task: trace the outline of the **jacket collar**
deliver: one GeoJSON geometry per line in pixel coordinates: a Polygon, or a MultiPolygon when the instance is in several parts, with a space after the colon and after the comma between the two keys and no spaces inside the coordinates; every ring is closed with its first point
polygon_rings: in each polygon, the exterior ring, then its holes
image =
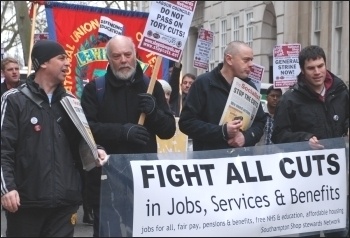
{"type": "MultiPolygon", "coordinates": [[[[28,78],[26,81],[26,83],[28,87],[32,92],[46,101],[48,101],[48,99],[47,95],[43,89],[34,81],[35,75],[35,73],[32,73],[28,78]]],[[[66,91],[64,88],[62,84],[59,84],[55,90],[54,89],[52,100],[51,102],[54,103],[55,101],[60,100],[65,93],[66,91]]]]}
{"type": "MultiPolygon", "coordinates": [[[[214,68],[212,72],[213,72],[214,76],[209,78],[210,84],[211,85],[218,87],[223,88],[226,90],[230,90],[231,86],[226,80],[221,73],[221,70],[223,66],[223,63],[219,63],[217,67],[214,68]]],[[[249,84],[249,80],[250,81],[252,80],[249,78],[245,78],[247,79],[242,79],[244,82],[249,84]]]]}

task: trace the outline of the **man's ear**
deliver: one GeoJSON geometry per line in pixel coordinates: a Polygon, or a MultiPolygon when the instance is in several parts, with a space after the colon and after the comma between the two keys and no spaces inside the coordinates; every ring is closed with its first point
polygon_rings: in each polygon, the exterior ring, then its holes
{"type": "Polygon", "coordinates": [[[48,62],[49,61],[45,62],[39,66],[42,68],[45,69],[47,68],[47,64],[48,62]]]}

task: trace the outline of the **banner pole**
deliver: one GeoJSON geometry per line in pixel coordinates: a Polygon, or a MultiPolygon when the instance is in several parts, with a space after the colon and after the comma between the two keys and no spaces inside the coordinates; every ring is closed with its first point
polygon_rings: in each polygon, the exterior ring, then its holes
{"type": "MultiPolygon", "coordinates": [[[[157,56],[157,57],[154,68],[153,69],[152,74],[149,85],[147,91],[147,93],[152,94],[154,89],[155,83],[157,79],[158,73],[162,60],[162,56],[157,56]]],[[[146,116],[145,113],[141,113],[138,123],[139,125],[143,125],[144,124],[145,116],[146,116]]]]}
{"type": "Polygon", "coordinates": [[[30,39],[29,53],[28,62],[28,67],[27,78],[30,75],[32,68],[31,53],[34,42],[34,36],[36,21],[37,9],[38,3],[34,2],[33,3],[33,12],[32,23],[30,39]]]}

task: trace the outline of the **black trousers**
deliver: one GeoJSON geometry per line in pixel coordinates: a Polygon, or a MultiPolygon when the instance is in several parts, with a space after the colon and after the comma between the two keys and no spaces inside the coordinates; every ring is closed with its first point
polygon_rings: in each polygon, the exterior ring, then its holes
{"type": "Polygon", "coordinates": [[[100,206],[98,205],[93,205],[92,208],[94,216],[93,231],[93,237],[100,237],[100,228],[99,230],[100,222],[100,206]]]}
{"type": "Polygon", "coordinates": [[[79,207],[77,204],[73,206],[54,208],[20,208],[17,212],[13,213],[6,211],[7,225],[6,237],[73,237],[74,233],[74,228],[76,224],[77,220],[77,211],[79,207]]]}

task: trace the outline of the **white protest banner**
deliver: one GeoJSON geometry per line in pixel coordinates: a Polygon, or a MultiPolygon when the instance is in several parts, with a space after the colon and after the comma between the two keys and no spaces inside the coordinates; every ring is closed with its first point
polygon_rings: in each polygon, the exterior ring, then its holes
{"type": "Polygon", "coordinates": [[[103,16],[101,16],[100,19],[100,26],[98,32],[98,34],[103,36],[109,39],[116,35],[123,35],[123,33],[124,25],[121,23],[117,21],[115,21],[107,17],[103,16]]]}
{"type": "Polygon", "coordinates": [[[213,41],[214,37],[214,32],[201,28],[198,37],[195,50],[194,56],[193,67],[202,69],[207,70],[209,65],[209,59],[210,51],[213,41]]]}
{"type": "Polygon", "coordinates": [[[253,64],[250,74],[248,76],[252,81],[255,85],[258,91],[260,92],[261,84],[263,78],[264,72],[264,67],[260,65],[256,64],[253,64]]]}
{"type": "Polygon", "coordinates": [[[130,160],[133,178],[134,198],[133,204],[134,208],[132,235],[153,237],[162,236],[184,236],[188,237],[195,236],[236,236],[241,237],[278,236],[333,229],[342,229],[346,227],[347,189],[346,161],[345,148],[279,153],[275,154],[208,159],[176,160],[130,160]]]}
{"type": "Polygon", "coordinates": [[[156,53],[156,54],[177,62],[180,60],[188,35],[189,28],[191,24],[197,1],[153,1],[151,6],[149,15],[142,38],[140,41],[138,48],[148,51],[156,53]]]}
{"type": "Polygon", "coordinates": [[[301,49],[301,44],[283,44],[281,45],[275,45],[273,52],[273,76],[274,88],[286,88],[296,83],[298,74],[300,73],[300,69],[298,57],[301,49]]]}

